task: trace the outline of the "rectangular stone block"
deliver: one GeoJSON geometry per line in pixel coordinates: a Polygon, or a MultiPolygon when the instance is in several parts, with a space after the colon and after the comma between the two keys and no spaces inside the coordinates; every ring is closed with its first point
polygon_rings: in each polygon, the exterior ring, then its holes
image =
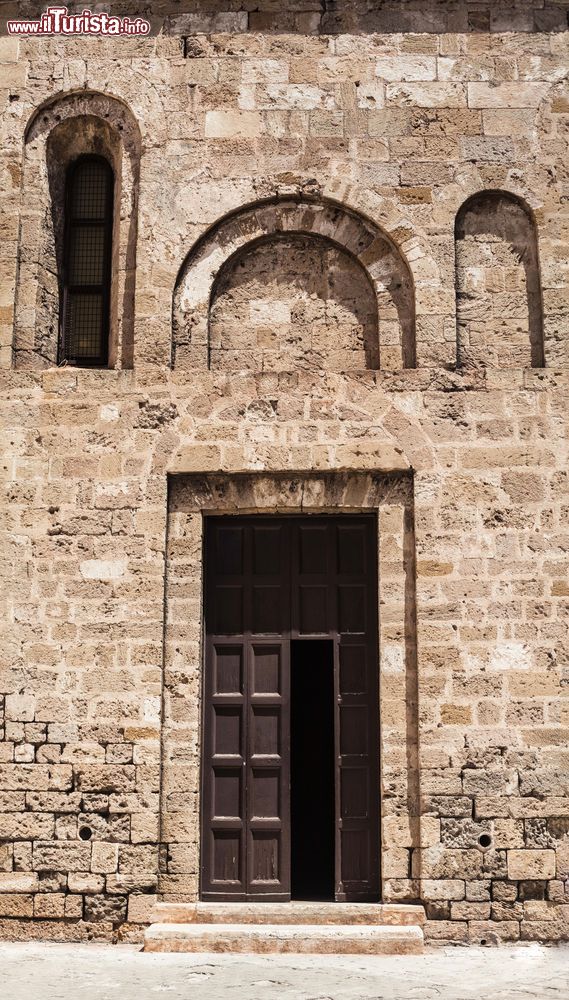
{"type": "Polygon", "coordinates": [[[465,895],[465,884],[463,880],[457,879],[425,879],[421,880],[420,885],[421,898],[427,900],[463,900],[465,895]]]}
{"type": "Polygon", "coordinates": [[[441,108],[458,108],[465,107],[467,102],[466,95],[466,86],[459,84],[432,82],[425,83],[388,84],[386,88],[386,105],[401,105],[406,107],[441,108]]]}
{"type": "Polygon", "coordinates": [[[6,698],[5,708],[6,718],[8,720],[32,722],[34,718],[35,708],[35,697],[28,695],[8,695],[6,698]]]}
{"type": "Polygon", "coordinates": [[[423,55],[405,55],[389,56],[381,56],[376,65],[375,74],[381,79],[391,82],[403,82],[434,81],[437,77],[437,62],[435,57],[423,55]]]}
{"type": "Polygon", "coordinates": [[[7,36],[0,38],[0,59],[3,64],[14,63],[18,61],[19,43],[19,39],[16,37],[10,37],[7,36]]]}
{"type": "Polygon", "coordinates": [[[62,919],[65,915],[65,901],[66,897],[64,893],[37,893],[34,898],[34,917],[41,919],[62,919]]]}
{"type": "Polygon", "coordinates": [[[469,901],[478,902],[486,902],[490,900],[491,891],[490,890],[491,883],[489,879],[478,879],[480,880],[470,881],[466,883],[465,892],[466,899],[469,901]]]}
{"type": "Polygon", "coordinates": [[[0,813],[15,812],[19,812],[24,811],[26,804],[26,797],[24,791],[13,791],[11,792],[0,792],[0,813]]]}
{"type": "Polygon", "coordinates": [[[0,764],[0,789],[11,790],[36,790],[63,789],[70,788],[73,780],[72,769],[70,765],[21,764],[0,764]]]}
{"type": "Polygon", "coordinates": [[[163,818],[163,837],[166,842],[187,842],[195,839],[197,831],[197,817],[190,812],[176,812],[165,814],[163,818]]]}
{"type": "Polygon", "coordinates": [[[207,112],[205,118],[205,134],[206,138],[256,137],[261,134],[263,128],[262,115],[257,111],[217,110],[207,112]]]}
{"type": "Polygon", "coordinates": [[[28,872],[10,872],[0,872],[0,893],[29,893],[37,891],[38,887],[38,877],[36,873],[28,872]]]}
{"type": "Polygon", "coordinates": [[[105,881],[103,876],[90,873],[80,872],[75,873],[70,873],[68,879],[68,888],[70,892],[80,894],[96,894],[104,891],[105,881]]]}
{"type": "Polygon", "coordinates": [[[134,923],[146,924],[151,922],[151,915],[158,898],[156,894],[146,894],[133,893],[129,897],[127,916],[128,921],[134,923]]]}
{"type": "Polygon", "coordinates": [[[91,871],[94,873],[107,874],[115,873],[118,869],[118,844],[94,841],[92,844],[92,850],[91,871]]]}
{"type": "Polygon", "coordinates": [[[569,843],[563,842],[556,847],[556,862],[557,878],[562,879],[569,879],[569,843]]]}
{"type": "Polygon", "coordinates": [[[451,902],[451,916],[453,920],[465,920],[469,921],[482,920],[487,920],[490,918],[491,906],[490,902],[451,902]]]}
{"type": "Polygon", "coordinates": [[[510,83],[482,83],[474,82],[468,84],[468,106],[475,109],[496,108],[502,109],[523,108],[537,108],[545,98],[549,89],[549,85],[545,83],[514,82],[510,83]]]}
{"type": "Polygon", "coordinates": [[[115,765],[87,765],[77,767],[77,787],[83,792],[95,792],[109,794],[116,792],[124,792],[133,791],[135,787],[136,774],[135,769],[132,765],[119,766],[115,765]]]}
{"type": "Polygon", "coordinates": [[[464,922],[448,920],[428,920],[424,926],[424,930],[425,940],[444,941],[460,943],[468,941],[468,925],[464,922]]]}
{"type": "Polygon", "coordinates": [[[131,840],[133,844],[142,843],[156,843],[158,840],[159,817],[157,813],[147,812],[142,813],[134,813],[131,817],[131,840]]]}
{"type": "Polygon", "coordinates": [[[472,920],[468,926],[468,940],[474,943],[496,943],[496,941],[515,941],[519,940],[520,934],[520,925],[518,921],[486,921],[472,920]]]}
{"type": "Polygon", "coordinates": [[[508,877],[517,880],[547,879],[554,878],[556,870],[555,852],[551,850],[508,850],[508,877]]]}
{"type": "Polygon", "coordinates": [[[6,65],[0,64],[0,89],[11,88],[16,88],[25,85],[27,74],[27,66],[25,62],[17,64],[10,63],[6,65]]]}
{"type": "Polygon", "coordinates": [[[157,868],[157,847],[154,845],[141,845],[133,846],[119,845],[119,870],[121,874],[138,874],[151,872],[155,872],[157,868]]]}
{"type": "Polygon", "coordinates": [[[14,812],[0,815],[0,838],[24,840],[29,839],[47,839],[53,835],[55,822],[53,814],[28,812],[18,813],[14,812]]]}
{"type": "Polygon", "coordinates": [[[33,896],[24,894],[0,894],[0,917],[23,918],[33,916],[33,896]]]}
{"type": "Polygon", "coordinates": [[[106,878],[106,892],[112,894],[127,894],[133,892],[155,892],[157,888],[158,878],[156,872],[140,872],[140,873],[109,875],[106,878]]]}
{"type": "Polygon", "coordinates": [[[79,844],[67,842],[53,842],[36,842],[33,846],[33,866],[38,872],[45,871],[64,871],[68,872],[89,870],[91,859],[91,849],[90,845],[79,844]]]}
{"type": "Polygon", "coordinates": [[[80,919],[83,915],[83,895],[67,895],[65,899],[65,918],[75,920],[80,919]]]}

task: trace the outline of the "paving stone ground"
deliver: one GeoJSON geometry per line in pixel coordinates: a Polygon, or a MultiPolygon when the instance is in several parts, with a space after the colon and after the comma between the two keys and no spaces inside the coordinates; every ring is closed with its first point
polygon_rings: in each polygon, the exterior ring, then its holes
{"type": "Polygon", "coordinates": [[[135,946],[28,944],[1,944],[0,949],[1,1000],[142,1000],[153,998],[207,1000],[241,998],[248,1000],[427,1000],[566,1000],[569,996],[569,947],[547,948],[537,945],[496,950],[472,948],[446,948],[419,957],[202,955],[144,954],[135,946]]]}

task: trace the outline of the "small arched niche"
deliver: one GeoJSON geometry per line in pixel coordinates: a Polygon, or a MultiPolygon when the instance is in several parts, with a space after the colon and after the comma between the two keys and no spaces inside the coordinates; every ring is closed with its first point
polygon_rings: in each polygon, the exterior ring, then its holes
{"type": "Polygon", "coordinates": [[[191,250],[178,276],[173,301],[173,363],[177,368],[269,371],[311,369],[334,371],[415,367],[414,288],[408,264],[389,236],[368,220],[336,203],[281,200],[246,207],[218,222],[191,250]]]}
{"type": "Polygon", "coordinates": [[[223,265],[215,283],[209,314],[209,364],[212,369],[277,371],[292,368],[337,370],[379,369],[379,352],[377,302],[374,289],[365,270],[357,259],[330,240],[310,234],[278,233],[248,244],[223,265]]]}
{"type": "Polygon", "coordinates": [[[62,291],[64,283],[66,184],[71,166],[87,156],[107,161],[113,176],[113,212],[110,296],[108,324],[108,368],[132,368],[134,347],[134,307],[137,213],[141,140],[138,126],[131,112],[122,101],[101,93],[83,91],[56,97],[36,111],[28,124],[25,135],[21,233],[19,251],[20,270],[16,293],[16,316],[14,346],[14,364],[20,368],[44,368],[61,362],[62,291]]]}
{"type": "Polygon", "coordinates": [[[492,190],[479,192],[466,201],[457,214],[455,232],[457,319],[457,351],[459,364],[469,367],[515,368],[544,367],[543,316],[537,229],[532,212],[522,199],[505,191],[492,190]]]}

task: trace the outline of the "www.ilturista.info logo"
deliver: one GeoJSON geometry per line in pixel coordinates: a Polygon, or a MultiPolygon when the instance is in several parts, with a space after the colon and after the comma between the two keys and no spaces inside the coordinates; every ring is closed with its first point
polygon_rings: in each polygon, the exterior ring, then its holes
{"type": "Polygon", "coordinates": [[[8,33],[14,35],[31,35],[36,36],[68,34],[95,35],[145,35],[149,33],[151,26],[148,20],[141,18],[120,17],[103,12],[96,13],[86,10],[76,14],[69,14],[66,6],[48,7],[40,18],[35,20],[11,20],[7,22],[8,33]]]}

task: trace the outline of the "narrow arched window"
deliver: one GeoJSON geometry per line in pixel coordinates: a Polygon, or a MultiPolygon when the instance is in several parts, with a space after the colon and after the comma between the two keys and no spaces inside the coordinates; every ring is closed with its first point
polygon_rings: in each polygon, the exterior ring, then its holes
{"type": "Polygon", "coordinates": [[[108,363],[113,213],[113,172],[108,162],[101,157],[90,156],[81,158],[71,165],[66,175],[64,269],[64,280],[60,348],[61,360],[83,366],[104,366],[108,363]]]}

